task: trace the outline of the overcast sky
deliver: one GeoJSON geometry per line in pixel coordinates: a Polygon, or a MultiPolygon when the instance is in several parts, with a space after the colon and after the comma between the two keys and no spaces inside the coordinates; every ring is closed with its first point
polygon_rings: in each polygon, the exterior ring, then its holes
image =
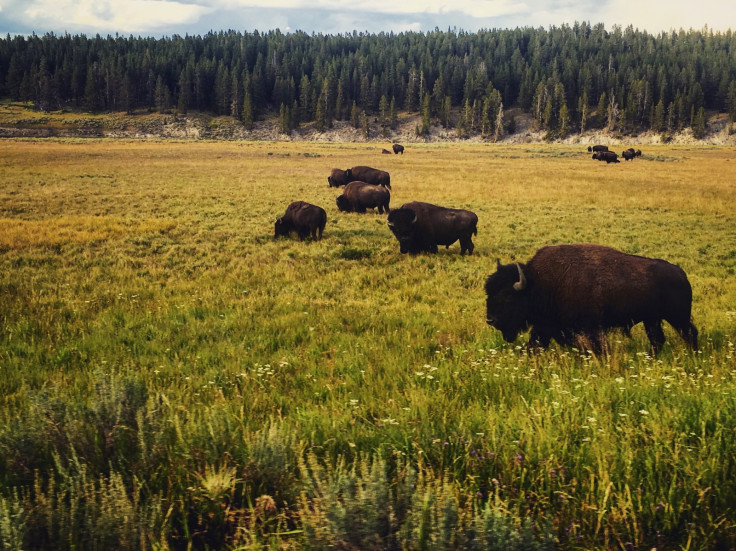
{"type": "Polygon", "coordinates": [[[309,33],[335,34],[356,31],[378,32],[429,31],[436,28],[475,31],[479,29],[558,26],[576,22],[603,23],[608,31],[614,25],[629,26],[655,34],[663,30],[702,29],[706,24],[714,31],[736,30],[736,1],[732,0],[0,0],[0,34],[68,34],[140,36],[204,35],[210,31],[231,30],[246,32],[280,29],[284,33],[300,30],[309,33]]]}

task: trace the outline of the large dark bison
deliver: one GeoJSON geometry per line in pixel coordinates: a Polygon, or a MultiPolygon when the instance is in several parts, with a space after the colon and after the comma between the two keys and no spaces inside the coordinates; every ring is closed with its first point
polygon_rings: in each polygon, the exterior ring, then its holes
{"type": "Polygon", "coordinates": [[[353,181],[361,181],[376,185],[379,185],[391,189],[390,180],[390,176],[388,172],[366,166],[356,166],[345,170],[337,169],[333,169],[328,179],[329,187],[336,187],[344,186],[353,181]]]}
{"type": "Polygon", "coordinates": [[[296,231],[301,241],[310,234],[313,240],[321,240],[324,229],[326,225],[327,217],[325,210],[318,206],[302,201],[294,201],[287,208],[284,215],[276,220],[274,237],[288,236],[291,231],[296,231]]]}
{"type": "Polygon", "coordinates": [[[389,212],[390,196],[390,192],[386,188],[360,181],[355,181],[348,183],[342,194],[336,198],[336,203],[339,210],[345,212],[351,212],[364,213],[369,208],[377,208],[380,214],[389,212]]]}
{"type": "Polygon", "coordinates": [[[403,155],[404,151],[404,146],[400,144],[396,143],[394,143],[392,147],[394,154],[399,154],[399,153],[403,155]]]}
{"type": "Polygon", "coordinates": [[[602,145],[594,145],[593,147],[589,146],[588,148],[588,152],[595,152],[608,151],[608,146],[602,145]]]}
{"type": "Polygon", "coordinates": [[[474,249],[472,241],[472,235],[477,235],[477,226],[478,218],[476,214],[468,210],[448,208],[422,202],[411,202],[403,205],[399,208],[391,211],[387,219],[389,227],[399,242],[401,253],[414,253],[425,252],[436,253],[439,245],[449,246],[459,239],[461,247],[461,254],[472,254],[474,249]]]}
{"type": "Polygon", "coordinates": [[[390,174],[385,171],[366,166],[356,166],[347,170],[346,174],[349,179],[348,181],[361,181],[376,185],[379,185],[391,189],[390,180],[390,174]]]}
{"type": "Polygon", "coordinates": [[[664,320],[670,323],[692,349],[696,349],[698,332],[691,322],[692,289],[685,273],[681,268],[665,261],[627,254],[608,247],[591,244],[544,246],[525,264],[497,265],[497,271],[489,276],[485,284],[487,299],[486,321],[501,332],[506,341],[513,342],[520,332],[531,326],[529,345],[548,346],[552,338],[562,345],[571,345],[580,337],[586,339],[594,351],[600,351],[605,343],[604,331],[620,327],[628,332],[636,323],[643,322],[648,338],[656,354],[662,347],[666,339],[660,323],[664,320]]]}
{"type": "Polygon", "coordinates": [[[619,163],[618,156],[615,152],[609,151],[599,151],[592,154],[592,159],[600,161],[604,161],[608,164],[609,163],[619,163]]]}
{"type": "Polygon", "coordinates": [[[347,185],[351,181],[348,177],[348,171],[336,168],[332,170],[330,176],[328,176],[328,183],[330,187],[338,187],[347,185]]]}
{"type": "Polygon", "coordinates": [[[631,160],[638,156],[641,156],[641,150],[635,150],[632,148],[630,148],[622,152],[621,156],[627,161],[631,160]]]}

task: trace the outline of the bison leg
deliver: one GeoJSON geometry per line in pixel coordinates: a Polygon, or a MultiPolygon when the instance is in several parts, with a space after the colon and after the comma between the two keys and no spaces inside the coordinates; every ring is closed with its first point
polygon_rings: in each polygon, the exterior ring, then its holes
{"type": "Polygon", "coordinates": [[[690,348],[697,351],[698,345],[698,331],[692,323],[688,321],[686,324],[679,325],[672,324],[677,331],[690,348]]]}
{"type": "Polygon", "coordinates": [[[461,255],[464,255],[467,250],[468,255],[472,255],[474,250],[474,246],[472,242],[472,237],[469,235],[464,237],[460,239],[461,249],[461,255]]]}
{"type": "Polygon", "coordinates": [[[646,332],[655,355],[663,348],[665,340],[665,336],[661,326],[661,320],[657,320],[653,321],[648,321],[644,323],[646,332]]]}

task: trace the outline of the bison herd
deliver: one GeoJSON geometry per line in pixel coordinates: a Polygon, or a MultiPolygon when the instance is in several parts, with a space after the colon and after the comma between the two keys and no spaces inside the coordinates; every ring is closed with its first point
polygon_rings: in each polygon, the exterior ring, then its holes
{"type": "MultiPolygon", "coordinates": [[[[501,332],[506,341],[513,342],[521,331],[530,329],[529,346],[547,347],[553,339],[563,347],[582,343],[592,350],[600,353],[606,346],[605,331],[621,328],[627,334],[634,325],[642,322],[654,353],[660,352],[665,340],[661,321],[667,321],[691,349],[697,349],[698,332],[691,320],[692,288],[682,268],[663,260],[627,254],[608,247],[592,244],[570,244],[541,247],[528,262],[503,265],[498,260],[496,270],[485,282],[486,304],[486,322],[501,332]]],[[[472,235],[477,235],[478,216],[471,211],[412,201],[390,210],[390,176],[388,172],[366,166],[356,166],[346,170],[333,169],[328,179],[329,187],[345,187],[336,200],[338,211],[362,213],[371,208],[387,214],[388,227],[398,241],[400,253],[437,253],[439,245],[447,247],[459,241],[462,255],[473,253],[472,235]]],[[[328,216],[323,208],[301,201],[292,202],[275,224],[275,237],[285,236],[294,230],[302,240],[311,234],[313,240],[321,239],[328,216]]],[[[588,148],[594,159],[618,163],[617,155],[604,146],[597,145],[588,148]]],[[[626,161],[642,154],[629,148],[622,155],[626,161]]],[[[394,143],[394,153],[403,152],[403,147],[394,143]]]]}
{"type": "MultiPolygon", "coordinates": [[[[592,159],[600,161],[604,161],[607,163],[619,163],[618,156],[616,153],[608,150],[608,146],[602,145],[588,146],[588,152],[593,152],[592,159]]],[[[641,150],[634,150],[633,148],[629,148],[622,152],[621,156],[626,161],[632,160],[636,157],[641,156],[641,150]]]]}

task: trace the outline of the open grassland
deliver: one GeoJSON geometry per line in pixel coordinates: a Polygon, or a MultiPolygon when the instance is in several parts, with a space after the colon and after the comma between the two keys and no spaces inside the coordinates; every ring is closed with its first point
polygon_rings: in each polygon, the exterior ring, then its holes
{"type": "Polygon", "coordinates": [[[404,156],[382,155],[375,144],[257,143],[0,140],[0,548],[90,549],[279,548],[308,549],[727,549],[736,547],[736,151],[717,147],[648,147],[640,159],[616,165],[594,162],[582,146],[409,145],[404,156]],[[527,260],[541,245],[591,241],[681,265],[694,289],[693,321],[700,331],[701,350],[693,354],[667,325],[668,342],[658,357],[651,357],[642,327],[610,337],[609,355],[598,357],[571,347],[527,352],[524,337],[509,345],[485,321],[483,284],[497,261],[527,260]],[[331,168],[373,165],[391,172],[394,208],[413,199],[472,210],[480,216],[474,256],[460,257],[458,243],[436,255],[402,256],[381,214],[339,214],[326,178],[331,168]],[[273,221],[296,199],[318,204],[329,212],[323,241],[273,240],[273,221]]]}

